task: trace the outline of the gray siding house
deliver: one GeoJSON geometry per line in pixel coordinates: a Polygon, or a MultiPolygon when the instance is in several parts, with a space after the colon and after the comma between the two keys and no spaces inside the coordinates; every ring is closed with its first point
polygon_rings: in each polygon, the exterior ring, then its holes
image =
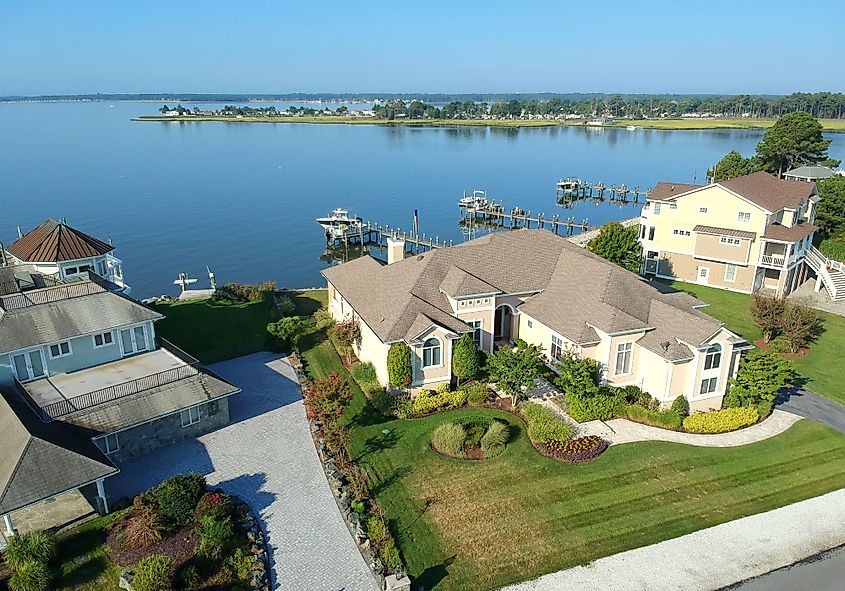
{"type": "Polygon", "coordinates": [[[89,271],[68,279],[42,275],[31,265],[0,265],[0,430],[16,434],[11,445],[0,447],[0,514],[4,515],[7,532],[13,533],[10,513],[70,490],[96,482],[99,510],[109,511],[103,480],[118,471],[121,463],[157,448],[219,428],[229,422],[228,396],[241,391],[186,353],[155,335],[155,322],[164,316],[117,291],[114,284],[89,271]],[[38,442],[39,453],[29,443],[38,442]]]}

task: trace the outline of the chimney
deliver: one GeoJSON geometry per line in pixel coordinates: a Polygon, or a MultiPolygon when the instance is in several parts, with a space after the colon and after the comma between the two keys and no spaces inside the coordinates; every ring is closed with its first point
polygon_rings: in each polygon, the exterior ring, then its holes
{"type": "Polygon", "coordinates": [[[388,265],[403,260],[405,252],[405,240],[400,238],[388,237],[387,240],[387,261],[388,265]]]}

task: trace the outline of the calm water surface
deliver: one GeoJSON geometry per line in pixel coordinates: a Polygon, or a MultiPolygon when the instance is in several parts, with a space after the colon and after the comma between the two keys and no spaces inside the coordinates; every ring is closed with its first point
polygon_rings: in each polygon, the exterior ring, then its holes
{"type": "MultiPolygon", "coordinates": [[[[589,219],[592,224],[637,216],[638,207],[583,203],[564,211],[555,202],[555,182],[561,177],[572,175],[609,184],[650,187],[659,180],[702,181],[706,168],[732,148],[751,155],[762,132],[749,130],[675,131],[563,128],[508,129],[494,128],[417,128],[302,124],[132,123],[129,117],[156,112],[157,104],[55,103],[0,105],[0,241],[7,243],[16,238],[16,225],[27,231],[48,217],[60,218],[103,239],[111,238],[125,264],[126,277],[138,297],[177,292],[172,282],[181,270],[205,282],[205,265],[211,266],[220,281],[252,282],[270,278],[287,287],[320,285],[319,270],[327,265],[322,231],[313,219],[336,207],[345,207],[366,219],[409,228],[414,208],[420,211],[421,231],[456,241],[462,240],[457,202],[463,191],[485,188],[491,198],[535,212],[589,219]]],[[[831,157],[845,158],[845,137],[832,135],[831,157]]]]}

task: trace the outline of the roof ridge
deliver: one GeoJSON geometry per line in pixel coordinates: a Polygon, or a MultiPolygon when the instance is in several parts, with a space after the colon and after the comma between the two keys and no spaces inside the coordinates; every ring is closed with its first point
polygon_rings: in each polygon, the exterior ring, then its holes
{"type": "MultiPolygon", "coordinates": [[[[19,422],[21,426],[28,434],[28,439],[26,444],[21,451],[18,457],[14,467],[11,471],[8,479],[0,495],[0,499],[3,499],[8,491],[10,486],[18,472],[23,461],[23,459],[32,443],[34,436],[18,418],[15,415],[15,419],[19,422]]],[[[10,411],[14,414],[14,410],[10,408],[10,411]]]]}

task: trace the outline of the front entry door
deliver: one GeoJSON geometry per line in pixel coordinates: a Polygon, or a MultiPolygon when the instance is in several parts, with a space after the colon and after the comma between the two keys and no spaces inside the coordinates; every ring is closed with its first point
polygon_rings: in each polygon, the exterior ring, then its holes
{"type": "Polygon", "coordinates": [[[494,339],[509,341],[512,335],[512,325],[513,317],[510,308],[507,306],[501,306],[495,310],[494,329],[494,339]]]}
{"type": "Polygon", "coordinates": [[[698,282],[704,284],[708,284],[709,280],[709,268],[701,266],[698,270],[698,282]]]}
{"type": "Polygon", "coordinates": [[[15,373],[18,379],[22,382],[33,380],[44,376],[45,374],[43,357],[40,349],[37,349],[14,355],[12,359],[15,373]]]}

